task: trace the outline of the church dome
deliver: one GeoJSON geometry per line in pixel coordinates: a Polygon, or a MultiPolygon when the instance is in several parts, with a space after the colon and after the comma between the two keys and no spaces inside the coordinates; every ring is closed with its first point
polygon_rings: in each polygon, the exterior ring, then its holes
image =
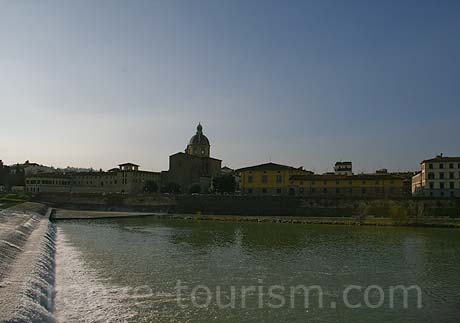
{"type": "Polygon", "coordinates": [[[210,145],[208,138],[203,134],[201,124],[198,124],[196,133],[190,140],[189,144],[192,145],[210,145]]]}

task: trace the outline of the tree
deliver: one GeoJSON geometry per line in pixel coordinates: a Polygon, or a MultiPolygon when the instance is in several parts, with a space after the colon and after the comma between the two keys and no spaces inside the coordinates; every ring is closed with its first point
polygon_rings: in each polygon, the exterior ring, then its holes
{"type": "Polygon", "coordinates": [[[156,182],[152,180],[147,180],[144,187],[144,192],[151,193],[156,193],[158,190],[158,186],[156,182]]]}
{"type": "Polygon", "coordinates": [[[216,192],[221,193],[234,193],[236,188],[236,184],[234,176],[231,174],[225,174],[227,175],[223,175],[213,178],[213,186],[216,192]]]}
{"type": "Polygon", "coordinates": [[[170,183],[166,183],[161,189],[161,192],[164,193],[180,193],[181,189],[179,184],[172,182],[168,182],[170,183]]]}
{"type": "Polygon", "coordinates": [[[191,186],[189,190],[189,192],[190,194],[199,193],[201,192],[201,188],[200,185],[196,184],[195,184],[191,186]]]}

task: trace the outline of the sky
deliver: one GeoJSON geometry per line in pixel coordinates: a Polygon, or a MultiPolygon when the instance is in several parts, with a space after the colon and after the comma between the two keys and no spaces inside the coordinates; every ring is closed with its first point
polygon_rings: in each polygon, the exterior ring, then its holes
{"type": "Polygon", "coordinates": [[[224,160],[222,164],[235,168],[272,161],[320,172],[331,170],[337,160],[353,160],[354,172],[371,172],[381,167],[396,171],[419,169],[420,161],[440,153],[460,156],[459,124],[460,117],[460,1],[387,0],[314,1],[226,0],[172,0],[150,1],[84,0],[72,1],[0,0],[0,158],[7,164],[28,161],[59,167],[74,166],[108,169],[127,161],[139,163],[144,170],[168,170],[168,156],[184,150],[199,121],[211,143],[211,156],[224,160]]]}

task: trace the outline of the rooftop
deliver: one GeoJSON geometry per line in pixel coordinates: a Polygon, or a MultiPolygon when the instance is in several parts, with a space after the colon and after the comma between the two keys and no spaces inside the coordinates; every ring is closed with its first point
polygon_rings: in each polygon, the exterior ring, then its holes
{"type": "Polygon", "coordinates": [[[443,156],[442,154],[433,158],[422,161],[421,163],[432,162],[460,162],[460,157],[453,157],[443,156]]]}
{"type": "Polygon", "coordinates": [[[70,174],[56,173],[42,173],[40,174],[28,175],[27,178],[70,178],[71,176],[70,174]]]}
{"type": "Polygon", "coordinates": [[[336,162],[335,165],[338,166],[345,165],[343,166],[348,166],[352,165],[352,162],[350,161],[338,161],[340,162],[336,162]]]}
{"type": "Polygon", "coordinates": [[[236,171],[242,172],[240,171],[255,170],[303,170],[302,167],[297,168],[290,166],[278,164],[270,162],[268,163],[260,164],[258,165],[241,168],[236,171]]]}
{"type": "Polygon", "coordinates": [[[128,163],[130,162],[121,164],[117,165],[119,166],[132,166],[139,167],[139,165],[132,163],[128,163]]]}

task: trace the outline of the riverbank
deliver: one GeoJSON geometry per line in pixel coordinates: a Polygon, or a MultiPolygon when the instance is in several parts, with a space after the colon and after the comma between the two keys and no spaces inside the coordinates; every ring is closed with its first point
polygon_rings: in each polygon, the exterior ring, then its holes
{"type": "Polygon", "coordinates": [[[49,221],[50,209],[43,204],[27,202],[4,210],[0,214],[0,304],[1,322],[54,322],[52,311],[53,306],[55,235],[55,225],[49,221]]]}
{"type": "Polygon", "coordinates": [[[288,216],[311,217],[353,217],[372,216],[376,218],[386,218],[393,217],[396,211],[404,211],[406,217],[419,217],[460,218],[460,199],[450,199],[420,198],[408,197],[396,199],[350,198],[331,197],[325,198],[282,196],[190,195],[141,194],[137,195],[115,194],[108,195],[96,194],[81,194],[43,193],[33,197],[34,201],[47,204],[55,208],[86,211],[131,212],[152,213],[195,214],[249,216],[272,216],[281,217],[288,216]]]}
{"type": "Polygon", "coordinates": [[[55,220],[59,220],[82,219],[89,219],[112,218],[132,217],[153,216],[159,213],[145,212],[126,212],[104,211],[95,211],[87,210],[89,211],[79,210],[57,209],[53,209],[50,219],[55,220]]]}
{"type": "Polygon", "coordinates": [[[310,217],[288,216],[249,216],[227,215],[210,215],[198,213],[194,214],[156,213],[124,212],[90,211],[77,210],[57,209],[52,212],[52,220],[98,219],[109,218],[147,217],[155,217],[163,219],[181,220],[204,221],[239,222],[273,223],[306,224],[354,225],[379,226],[412,226],[439,227],[460,228],[460,219],[456,218],[440,217],[429,217],[417,218],[401,223],[400,219],[388,218],[364,217],[310,217]]]}

